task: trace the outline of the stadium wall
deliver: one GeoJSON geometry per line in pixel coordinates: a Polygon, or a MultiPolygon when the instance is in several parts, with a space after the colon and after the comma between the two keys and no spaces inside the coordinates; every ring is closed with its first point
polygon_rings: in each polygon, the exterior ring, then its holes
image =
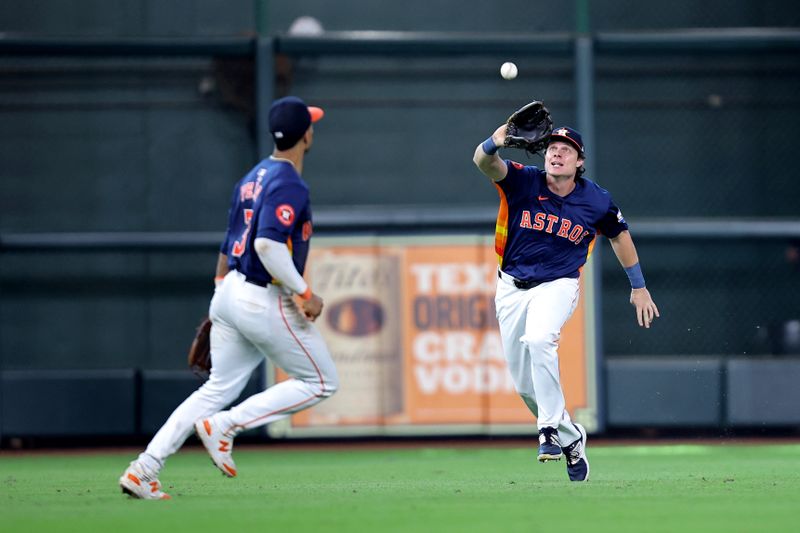
{"type": "MultiPolygon", "coordinates": [[[[513,2],[480,18],[469,14],[485,10],[480,2],[464,2],[455,17],[450,3],[390,4],[378,16],[357,1],[349,11],[329,2],[255,3],[239,0],[221,10],[215,2],[172,3],[144,2],[5,2],[0,6],[3,39],[21,35],[31,40],[27,53],[0,53],[0,119],[4,125],[0,147],[0,394],[3,400],[0,435],[49,434],[57,429],[146,433],[154,416],[141,394],[153,374],[182,371],[186,346],[209,301],[215,252],[212,246],[176,250],[138,246],[14,248],[5,237],[46,233],[219,232],[223,228],[231,184],[258,159],[253,53],[72,55],[55,57],[35,53],[35,42],[83,39],[200,39],[215,44],[220,39],[284,35],[299,16],[315,16],[329,32],[363,30],[504,33],[569,39],[581,23],[578,9],[550,18],[545,2],[513,2]],[[84,428],[82,397],[75,392],[134,413],[122,428],[97,415],[95,428],[84,428]],[[36,424],[36,398],[47,398],[61,390],[66,417],[49,429],[36,424]],[[114,399],[120,390],[130,390],[127,403],[114,399]]],[[[591,8],[589,18],[595,41],[594,117],[596,146],[588,147],[590,176],[612,191],[632,224],[647,278],[665,318],[650,332],[637,329],[627,302],[627,282],[608,249],[600,255],[602,348],[607,357],[607,425],[758,425],[752,403],[780,375],[792,375],[798,348],[790,327],[799,317],[797,234],[731,239],[721,234],[687,240],[637,235],[637,221],[720,218],[796,220],[800,183],[788,165],[764,176],[764,162],[792,152],[789,135],[800,117],[795,44],[761,48],[713,45],[665,51],[618,48],[602,32],[643,32],[656,38],[675,28],[727,29],[735,42],[757,26],[789,38],[800,24],[796,2],[676,3],[647,4],[618,1],[591,8]],[[704,401],[701,420],[670,415],[663,419],[630,400],[647,372],[660,372],[673,391],[687,387],[704,401]],[[649,357],[659,368],[643,369],[638,358],[649,357]],[[675,377],[704,375],[690,382],[675,377]]],[[[495,208],[496,196],[471,165],[473,147],[514,108],[534,96],[545,100],[560,123],[577,122],[574,51],[569,47],[514,56],[522,74],[512,85],[495,75],[504,53],[472,56],[277,54],[274,94],[293,92],[329,111],[306,171],[316,207],[345,214],[370,205],[385,212],[414,213],[442,206],[482,214],[468,230],[492,232],[485,214],[495,208]],[[433,124],[441,124],[456,135],[446,144],[433,124]]],[[[796,424],[792,414],[777,407],[767,424],[796,424]]],[[[792,394],[779,392],[769,401],[783,405],[792,394]]],[[[414,232],[439,231],[421,222],[414,232]]]]}

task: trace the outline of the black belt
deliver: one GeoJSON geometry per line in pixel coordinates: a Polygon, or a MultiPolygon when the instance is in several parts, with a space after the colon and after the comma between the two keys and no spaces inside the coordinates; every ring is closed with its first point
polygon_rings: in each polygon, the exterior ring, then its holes
{"type": "Polygon", "coordinates": [[[513,280],[513,284],[519,289],[524,290],[528,290],[535,287],[539,285],[544,282],[539,281],[529,280],[529,281],[517,279],[507,274],[503,273],[498,269],[498,276],[500,279],[504,275],[513,280]]]}
{"type": "Polygon", "coordinates": [[[254,285],[266,288],[270,283],[265,281],[260,280],[250,277],[245,277],[245,281],[254,285]]]}

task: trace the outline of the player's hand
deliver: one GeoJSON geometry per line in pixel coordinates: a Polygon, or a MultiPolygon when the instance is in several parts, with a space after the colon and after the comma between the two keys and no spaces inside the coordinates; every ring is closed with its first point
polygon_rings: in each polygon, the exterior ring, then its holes
{"type": "Polygon", "coordinates": [[[637,321],[639,325],[648,328],[656,317],[660,317],[658,309],[653,301],[649,292],[646,288],[631,289],[630,303],[636,308],[637,321]]]}
{"type": "Polygon", "coordinates": [[[497,129],[491,136],[495,145],[499,147],[503,147],[505,143],[506,136],[507,124],[504,123],[500,126],[497,129]]]}
{"type": "Polygon", "coordinates": [[[313,293],[310,299],[302,301],[302,309],[307,319],[313,322],[321,313],[324,305],[321,297],[313,293]]]}

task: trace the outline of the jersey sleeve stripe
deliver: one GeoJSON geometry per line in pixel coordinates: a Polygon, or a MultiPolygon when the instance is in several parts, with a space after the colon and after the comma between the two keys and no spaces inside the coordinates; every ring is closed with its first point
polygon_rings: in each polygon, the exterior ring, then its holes
{"type": "Polygon", "coordinates": [[[508,202],[504,191],[496,183],[494,184],[498,191],[500,198],[500,204],[497,217],[495,236],[495,250],[499,265],[502,266],[503,257],[508,233],[508,202]]]}

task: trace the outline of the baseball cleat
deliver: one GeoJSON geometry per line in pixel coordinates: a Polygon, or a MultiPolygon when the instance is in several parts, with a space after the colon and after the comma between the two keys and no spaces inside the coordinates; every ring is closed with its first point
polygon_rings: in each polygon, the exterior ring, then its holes
{"type": "Polygon", "coordinates": [[[227,477],[236,477],[237,473],[235,465],[232,456],[233,438],[225,435],[219,428],[213,417],[195,421],[195,430],[197,435],[210,455],[214,464],[227,477]]]}
{"type": "Polygon", "coordinates": [[[586,454],[586,449],[587,435],[585,429],[582,425],[576,423],[574,425],[582,437],[567,446],[562,448],[563,452],[566,457],[567,470],[570,480],[578,482],[588,481],[589,477],[589,463],[586,454]]]}
{"type": "Polygon", "coordinates": [[[562,450],[558,436],[557,429],[550,427],[545,427],[539,430],[539,438],[538,459],[540,462],[557,461],[561,459],[562,454],[562,450]]]}
{"type": "Polygon", "coordinates": [[[149,500],[164,500],[171,499],[171,496],[161,491],[161,485],[157,477],[157,472],[151,470],[146,467],[137,461],[133,461],[123,474],[119,480],[120,487],[122,492],[134,498],[149,500]]]}

